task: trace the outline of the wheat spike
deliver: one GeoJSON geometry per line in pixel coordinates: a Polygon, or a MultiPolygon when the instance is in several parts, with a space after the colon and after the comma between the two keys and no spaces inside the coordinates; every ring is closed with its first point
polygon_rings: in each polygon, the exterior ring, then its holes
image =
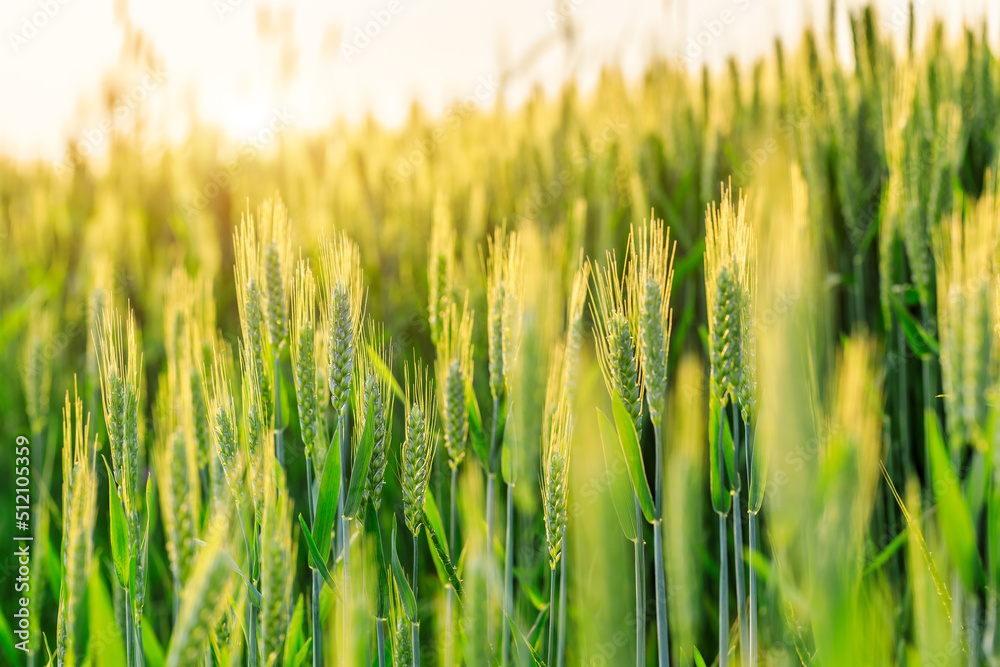
{"type": "Polygon", "coordinates": [[[608,252],[604,268],[594,271],[595,281],[591,302],[591,307],[596,329],[595,340],[598,358],[608,394],[621,396],[637,432],[641,436],[643,400],[643,385],[641,367],[634,343],[638,323],[634,312],[627,308],[623,293],[624,279],[618,276],[616,259],[613,252],[608,252]]]}
{"type": "Polygon", "coordinates": [[[654,426],[658,426],[665,406],[667,386],[667,361],[672,323],[670,300],[673,278],[674,250],[670,243],[669,232],[661,221],[651,216],[650,220],[631,230],[630,239],[630,259],[627,279],[630,304],[628,308],[637,313],[640,361],[646,394],[650,408],[650,417],[654,426]]]}
{"type": "Polygon", "coordinates": [[[258,209],[260,244],[263,250],[267,308],[267,326],[271,348],[276,351],[288,336],[288,296],[292,279],[291,246],[289,227],[288,212],[281,199],[276,194],[273,199],[266,199],[258,209]]]}
{"type": "Polygon", "coordinates": [[[201,549],[188,581],[183,590],[178,618],[171,639],[165,663],[168,667],[184,667],[201,663],[205,656],[205,648],[211,632],[217,625],[224,612],[229,601],[231,586],[230,556],[222,549],[220,537],[216,536],[201,549]]]}
{"type": "Polygon", "coordinates": [[[451,302],[451,290],[454,283],[456,241],[446,197],[439,192],[435,200],[428,263],[429,296],[428,315],[432,342],[438,347],[443,329],[447,326],[447,318],[451,302]]]}
{"type": "Polygon", "coordinates": [[[491,393],[495,399],[510,391],[514,364],[520,340],[520,329],[522,313],[521,305],[523,284],[522,257],[517,233],[507,232],[504,224],[496,228],[488,243],[489,257],[486,263],[490,383],[491,393]]]}
{"type": "Polygon", "coordinates": [[[449,305],[442,332],[436,365],[437,380],[441,395],[444,435],[450,469],[456,469],[464,458],[469,425],[468,421],[467,398],[472,393],[473,365],[473,347],[472,342],[473,314],[468,305],[468,292],[460,316],[456,303],[449,305]]]}
{"type": "MultiPolygon", "coordinates": [[[[381,494],[384,482],[390,440],[394,400],[390,373],[391,365],[391,341],[386,341],[382,325],[369,321],[363,336],[363,348],[358,357],[358,367],[355,382],[354,420],[357,425],[365,425],[368,407],[372,405],[373,433],[374,445],[363,494],[363,503],[371,502],[377,514],[381,504],[381,494]]],[[[359,437],[363,428],[357,432],[359,437]]]]}
{"type": "Polygon", "coordinates": [[[402,471],[402,489],[406,526],[414,536],[418,536],[422,522],[425,493],[436,448],[435,416],[436,410],[434,392],[428,370],[414,358],[412,370],[405,368],[406,402],[406,437],[403,447],[401,467],[402,471]]]}
{"type": "Polygon", "coordinates": [[[340,415],[346,406],[351,387],[356,344],[360,333],[365,299],[358,247],[344,233],[335,240],[322,242],[321,271],[324,319],[327,323],[329,334],[327,339],[328,371],[331,401],[335,414],[340,415]]]}
{"type": "Polygon", "coordinates": [[[264,665],[276,665],[283,651],[291,610],[294,580],[294,569],[289,566],[295,562],[295,550],[292,542],[291,525],[291,505],[289,501],[284,473],[279,467],[273,453],[269,449],[266,454],[265,477],[273,482],[266,485],[263,518],[261,529],[261,622],[264,665]]]}
{"type": "Polygon", "coordinates": [[[322,379],[317,362],[317,353],[322,342],[322,333],[316,325],[316,288],[315,279],[308,261],[300,260],[296,268],[294,287],[292,294],[292,316],[291,353],[301,432],[306,456],[315,458],[318,470],[322,469],[327,447],[325,440],[321,435],[326,430],[323,421],[323,402],[321,398],[322,379]]]}

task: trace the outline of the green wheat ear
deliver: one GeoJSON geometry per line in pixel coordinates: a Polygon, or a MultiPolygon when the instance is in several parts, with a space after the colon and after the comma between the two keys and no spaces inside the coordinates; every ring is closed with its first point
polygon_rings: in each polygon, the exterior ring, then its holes
{"type": "Polygon", "coordinates": [[[744,347],[752,347],[752,339],[748,339],[745,325],[751,325],[747,315],[752,312],[752,304],[745,301],[753,296],[754,256],[752,231],[745,218],[746,200],[741,195],[734,207],[731,189],[723,187],[721,201],[717,207],[710,207],[706,219],[705,277],[708,312],[710,358],[718,396],[721,401],[731,396],[733,400],[739,400],[741,383],[746,384],[744,394],[751,388],[753,379],[742,377],[753,357],[744,358],[744,347]]]}
{"type": "Polygon", "coordinates": [[[317,327],[316,314],[316,285],[314,276],[307,260],[300,260],[296,268],[292,304],[291,356],[301,432],[306,456],[315,459],[320,470],[325,460],[327,445],[321,434],[324,430],[322,409],[325,403],[321,395],[323,382],[317,362],[322,342],[322,327],[317,327]]]}
{"type": "Polygon", "coordinates": [[[414,536],[418,535],[422,524],[425,494],[436,447],[435,419],[436,409],[433,389],[427,368],[422,366],[414,359],[412,373],[409,368],[405,369],[406,401],[406,438],[403,445],[401,466],[402,472],[401,482],[404,505],[404,516],[407,527],[414,536]]]}
{"type": "Polygon", "coordinates": [[[621,396],[636,430],[641,437],[643,398],[643,385],[641,368],[634,341],[634,332],[639,328],[634,309],[626,308],[623,289],[624,279],[619,279],[615,255],[609,251],[605,266],[594,272],[595,280],[591,302],[591,307],[596,329],[595,341],[598,359],[608,394],[621,396]]]}
{"type": "Polygon", "coordinates": [[[242,221],[234,233],[235,263],[235,278],[243,344],[249,347],[257,381],[256,388],[260,395],[261,406],[267,408],[271,403],[271,383],[273,371],[272,350],[266,314],[266,295],[262,292],[266,283],[265,268],[259,245],[258,231],[255,218],[245,213],[242,221]]]}
{"type": "Polygon", "coordinates": [[[52,338],[52,319],[48,310],[43,310],[40,315],[29,322],[28,333],[23,353],[22,372],[26,409],[32,434],[36,437],[41,436],[48,423],[52,372],[51,363],[51,354],[46,348],[52,338]]]}
{"type": "Polygon", "coordinates": [[[645,390],[650,408],[650,417],[655,427],[659,425],[666,398],[668,376],[667,362],[672,322],[670,303],[673,278],[673,263],[674,253],[670,243],[669,232],[662,220],[651,219],[632,231],[630,245],[631,250],[627,280],[631,310],[638,313],[639,351],[645,390]]]}
{"type": "Polygon", "coordinates": [[[96,518],[96,476],[94,470],[94,457],[98,444],[96,436],[91,444],[89,428],[90,414],[84,420],[83,403],[79,396],[74,376],[74,399],[72,404],[67,390],[63,412],[63,499],[62,582],[60,588],[56,654],[60,665],[81,663],[84,656],[76,653],[83,645],[81,620],[85,617],[86,591],[94,550],[93,532],[96,518]]]}
{"type": "Polygon", "coordinates": [[[251,346],[241,343],[241,354],[243,371],[243,382],[242,393],[245,428],[240,431],[244,438],[243,449],[250,481],[250,487],[257,524],[262,520],[265,477],[264,473],[265,453],[269,448],[266,444],[269,438],[270,424],[263,404],[251,346]]]}
{"type": "Polygon", "coordinates": [[[258,209],[259,229],[259,245],[262,249],[265,279],[267,308],[267,327],[271,348],[277,350],[288,338],[288,298],[292,277],[291,249],[288,213],[280,197],[275,195],[273,199],[266,199],[258,209]]]}
{"type": "Polygon", "coordinates": [[[263,518],[261,529],[261,622],[264,665],[276,664],[283,651],[293,601],[294,569],[289,565],[295,562],[296,553],[292,541],[292,509],[288,496],[284,472],[280,470],[273,454],[269,451],[266,455],[265,477],[272,482],[266,485],[263,518]]]}
{"type": "Polygon", "coordinates": [[[197,664],[204,659],[206,646],[211,632],[217,625],[228,605],[232,581],[230,565],[231,559],[222,547],[221,540],[217,536],[201,548],[197,561],[183,590],[178,618],[171,639],[165,663],[168,667],[180,667],[197,664]]]}
{"type": "Polygon", "coordinates": [[[456,469],[464,458],[469,427],[467,405],[467,397],[472,393],[473,367],[473,347],[472,342],[473,314],[468,305],[468,292],[461,313],[455,303],[450,304],[441,337],[436,365],[438,384],[440,388],[445,442],[448,453],[449,468],[456,469]]]}
{"type": "Polygon", "coordinates": [[[355,383],[354,419],[356,424],[365,424],[369,403],[372,408],[374,446],[363,493],[363,503],[371,502],[377,514],[381,504],[381,494],[384,483],[390,439],[394,403],[391,372],[391,341],[386,341],[382,325],[369,322],[365,330],[355,383]]]}
{"type": "Polygon", "coordinates": [[[447,317],[451,302],[451,288],[454,283],[456,238],[452,225],[447,199],[443,193],[439,193],[435,200],[428,262],[429,292],[428,316],[432,342],[438,347],[443,329],[447,326],[447,317]]]}
{"type": "Polygon", "coordinates": [[[564,378],[563,365],[564,361],[563,348],[557,347],[556,353],[552,355],[553,362],[549,370],[546,391],[545,411],[546,419],[543,433],[542,472],[542,495],[545,526],[550,568],[554,570],[558,564],[561,556],[567,521],[568,493],[568,474],[571,453],[572,419],[564,378]]]}
{"type": "Polygon", "coordinates": [[[324,317],[328,330],[327,345],[329,385],[332,406],[336,415],[340,415],[347,403],[352,384],[356,346],[359,339],[365,300],[358,247],[342,233],[335,241],[323,240],[321,256],[321,270],[324,317]]]}
{"type": "Polygon", "coordinates": [[[410,625],[406,620],[404,614],[399,613],[395,630],[394,650],[393,655],[394,667],[412,667],[413,660],[411,628],[410,625]]]}
{"type": "Polygon", "coordinates": [[[514,364],[520,340],[520,329],[522,313],[523,265],[519,239],[516,233],[507,231],[503,225],[496,228],[488,243],[489,257],[486,263],[490,386],[492,396],[497,399],[510,389],[514,364]]]}

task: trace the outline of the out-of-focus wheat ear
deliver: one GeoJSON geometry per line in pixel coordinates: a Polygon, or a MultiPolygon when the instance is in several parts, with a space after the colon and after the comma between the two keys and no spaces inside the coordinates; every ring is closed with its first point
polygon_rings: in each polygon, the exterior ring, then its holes
{"type": "Polygon", "coordinates": [[[402,474],[401,484],[404,503],[404,515],[407,527],[415,538],[419,534],[422,522],[425,494],[436,447],[435,415],[437,411],[434,390],[428,369],[414,357],[413,366],[405,368],[406,418],[406,437],[403,445],[401,466],[402,474]]]}
{"type": "Polygon", "coordinates": [[[292,274],[292,256],[288,212],[277,193],[273,199],[266,199],[258,209],[260,243],[263,249],[267,308],[267,325],[270,343],[273,350],[277,351],[288,335],[288,296],[291,288],[292,274]]]}
{"type": "MultiPolygon", "coordinates": [[[[227,343],[217,340],[212,362],[211,377],[208,391],[209,401],[208,410],[211,430],[215,444],[216,454],[226,487],[237,505],[241,502],[245,465],[244,455],[240,445],[238,423],[232,390],[233,362],[232,353],[227,343]]],[[[221,493],[218,500],[222,500],[221,493]]]]}
{"type": "Polygon", "coordinates": [[[241,353],[243,380],[242,392],[244,428],[238,430],[243,437],[242,449],[245,457],[256,521],[258,525],[262,518],[265,480],[264,473],[264,455],[269,439],[269,424],[263,403],[251,347],[241,342],[241,353]]]}
{"type": "Polygon", "coordinates": [[[317,460],[317,469],[321,470],[326,448],[325,438],[320,437],[320,413],[323,405],[320,401],[319,377],[317,363],[317,342],[321,334],[316,325],[316,285],[314,276],[307,260],[300,260],[296,267],[291,303],[292,308],[290,345],[293,368],[293,378],[295,386],[301,432],[306,456],[317,460]]]}
{"type": "Polygon", "coordinates": [[[43,309],[29,321],[27,335],[23,351],[22,374],[26,407],[33,440],[39,442],[48,422],[50,403],[52,364],[50,345],[52,337],[52,315],[48,309],[43,309]]]}
{"type": "Polygon", "coordinates": [[[579,266],[574,274],[570,289],[566,323],[566,338],[563,353],[562,370],[563,374],[562,383],[566,393],[568,406],[572,413],[573,403],[575,397],[579,370],[579,358],[581,350],[584,330],[584,310],[587,299],[590,271],[590,263],[584,260],[581,250],[579,266]]]}
{"type": "Polygon", "coordinates": [[[165,664],[169,667],[181,667],[198,664],[204,659],[206,646],[211,632],[217,625],[229,602],[232,581],[230,565],[231,557],[223,550],[221,536],[215,536],[200,549],[198,557],[187,583],[183,590],[178,618],[171,637],[165,664]]]}
{"type": "Polygon", "coordinates": [[[84,418],[83,402],[80,398],[74,376],[74,397],[72,404],[67,390],[63,414],[63,501],[62,582],[60,592],[56,655],[59,664],[78,664],[84,656],[76,655],[83,642],[81,620],[85,617],[86,590],[94,549],[93,531],[96,518],[96,478],[93,458],[97,448],[96,436],[91,444],[89,429],[90,414],[84,418]]]}
{"type": "Polygon", "coordinates": [[[391,375],[391,341],[386,339],[382,325],[369,321],[363,339],[363,348],[358,357],[359,361],[355,390],[355,425],[365,424],[369,402],[373,407],[373,427],[374,445],[364,491],[363,503],[370,502],[377,513],[380,507],[390,443],[394,399],[391,375]]]}
{"type": "Polygon", "coordinates": [[[638,325],[634,312],[627,308],[624,296],[624,277],[619,278],[616,258],[613,252],[608,252],[604,266],[593,271],[595,280],[591,292],[591,309],[594,321],[597,356],[608,393],[622,398],[638,434],[642,433],[643,384],[640,364],[634,341],[638,325]]]}
{"type": "Polygon", "coordinates": [[[443,192],[439,192],[435,200],[428,260],[428,279],[429,287],[428,318],[432,342],[438,347],[452,299],[452,293],[455,277],[455,254],[456,238],[448,205],[448,201],[443,192]]]}
{"type": "Polygon", "coordinates": [[[395,630],[395,638],[393,648],[393,661],[394,667],[412,667],[413,661],[411,628],[404,614],[398,614],[395,630]]]}
{"type": "Polygon", "coordinates": [[[658,427],[665,404],[668,376],[667,362],[672,321],[670,303],[673,275],[674,248],[670,243],[669,232],[662,220],[658,220],[651,214],[650,219],[631,231],[629,266],[627,272],[629,307],[635,313],[638,324],[639,353],[646,396],[650,407],[650,417],[654,426],[658,427]]]}
{"type": "Polygon", "coordinates": [[[455,470],[464,458],[469,426],[468,422],[467,399],[472,390],[473,368],[473,347],[472,342],[473,314],[468,305],[469,296],[467,291],[461,313],[454,302],[449,306],[441,336],[436,364],[436,371],[442,409],[444,437],[450,468],[455,470]]]}
{"type": "Polygon", "coordinates": [[[257,378],[257,388],[261,395],[260,405],[266,409],[270,404],[271,383],[273,370],[271,345],[266,320],[265,269],[258,242],[259,237],[254,218],[246,213],[234,234],[235,264],[235,278],[243,342],[250,347],[257,378]]]}
{"type": "Polygon", "coordinates": [[[554,571],[559,562],[567,521],[568,493],[568,473],[571,451],[572,421],[565,391],[561,385],[562,369],[560,364],[550,369],[546,393],[548,419],[543,435],[542,470],[542,497],[550,568],[554,571]]]}
{"type": "Polygon", "coordinates": [[[514,361],[519,347],[522,310],[523,273],[522,258],[518,236],[515,232],[508,233],[505,224],[497,227],[488,241],[489,256],[486,261],[490,384],[491,392],[495,400],[510,389],[514,361]]]}
{"type": "Polygon", "coordinates": [[[294,577],[295,550],[292,543],[291,526],[291,508],[286,487],[285,474],[278,465],[272,452],[267,451],[265,476],[275,482],[266,484],[263,518],[261,529],[261,635],[265,665],[276,665],[283,652],[292,606],[292,596],[294,577]]]}
{"type": "Polygon", "coordinates": [[[981,425],[986,423],[988,408],[985,400],[990,386],[996,383],[994,365],[985,361],[992,359],[997,320],[996,281],[992,266],[997,250],[997,221],[1000,217],[1000,200],[993,195],[985,195],[965,216],[958,210],[949,218],[941,222],[934,239],[938,294],[937,304],[940,335],[942,375],[949,441],[955,456],[964,445],[980,443],[984,435],[981,425]]]}

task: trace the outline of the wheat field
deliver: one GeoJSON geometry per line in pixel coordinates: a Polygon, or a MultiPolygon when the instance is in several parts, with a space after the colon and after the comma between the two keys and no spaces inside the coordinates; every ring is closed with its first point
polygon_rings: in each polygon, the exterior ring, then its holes
{"type": "Polygon", "coordinates": [[[850,9],[850,59],[835,54],[836,36],[807,29],[800,40],[717,72],[657,58],[635,82],[608,66],[593,91],[536,92],[517,108],[457,104],[441,117],[415,106],[399,128],[369,121],[281,133],[268,151],[246,150],[209,125],[194,124],[182,140],[150,148],[141,123],[113,134],[102,162],[71,141],[61,164],[0,157],[0,471],[0,498],[15,516],[0,523],[0,664],[13,665],[535,666],[1000,665],[1000,70],[987,26],[970,24],[956,39],[939,22],[893,34],[872,7],[850,9]]]}

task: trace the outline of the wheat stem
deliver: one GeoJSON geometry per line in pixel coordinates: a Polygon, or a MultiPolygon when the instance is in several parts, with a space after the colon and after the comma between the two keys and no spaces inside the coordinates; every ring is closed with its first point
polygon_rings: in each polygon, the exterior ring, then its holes
{"type": "Polygon", "coordinates": [[[280,346],[275,350],[274,365],[275,389],[274,405],[275,423],[275,449],[277,462],[283,471],[285,467],[284,444],[281,408],[281,371],[280,364],[281,348],[280,346]]]}
{"type": "Polygon", "coordinates": [[[636,593],[635,598],[636,648],[636,667],[645,667],[645,584],[644,561],[644,539],[642,530],[644,519],[638,498],[634,496],[634,505],[637,531],[634,547],[634,560],[636,593]]]}
{"type": "Polygon", "coordinates": [[[567,618],[566,614],[567,602],[567,567],[566,563],[568,546],[564,535],[560,565],[560,586],[559,605],[557,667],[563,667],[565,660],[566,634],[566,628],[567,618]]]}
{"type": "MultiPolygon", "coordinates": [[[[514,484],[507,484],[506,519],[506,535],[504,556],[505,560],[504,579],[504,612],[512,618],[514,614],[513,605],[513,550],[514,538],[513,534],[514,524],[514,484]]],[[[509,623],[502,623],[502,664],[506,667],[511,643],[511,632],[509,623]]]]}
{"type": "Polygon", "coordinates": [[[749,579],[749,637],[750,667],[757,667],[757,625],[756,574],[753,564],[753,557],[756,547],[756,512],[749,512],[749,552],[750,556],[749,579]]]}
{"type": "MultiPolygon", "coordinates": [[[[322,631],[319,610],[319,595],[323,584],[318,571],[314,567],[311,574],[311,596],[312,640],[313,667],[322,667],[322,631]]],[[[310,525],[315,528],[316,498],[314,487],[312,465],[311,459],[307,454],[306,459],[307,489],[310,518],[310,525]]]]}
{"type": "MultiPolygon", "coordinates": [[[[385,644],[384,619],[377,617],[376,622],[377,641],[378,649],[378,663],[379,667],[385,667],[385,644]]],[[[453,664],[453,662],[449,662],[448,664],[453,664]]]]}
{"type": "Polygon", "coordinates": [[[495,486],[496,476],[494,463],[496,458],[499,413],[500,409],[500,399],[497,395],[493,400],[493,421],[491,429],[490,450],[489,460],[487,464],[486,526],[487,535],[486,540],[487,573],[486,594],[487,636],[488,643],[492,648],[494,635],[493,620],[493,611],[491,603],[493,556],[493,532],[495,508],[495,486]]]}
{"type": "Polygon", "coordinates": [[[555,610],[556,596],[556,572],[555,568],[550,567],[549,573],[550,585],[549,610],[548,650],[546,665],[553,665],[553,645],[556,643],[555,638],[555,610]]]}
{"type": "Polygon", "coordinates": [[[653,523],[654,539],[654,559],[658,649],[658,666],[663,667],[669,667],[670,650],[669,645],[669,631],[666,602],[666,588],[664,555],[663,551],[662,492],[662,424],[654,426],[655,440],[655,494],[657,521],[653,523]]]}
{"type": "Polygon", "coordinates": [[[347,655],[350,632],[350,605],[351,601],[350,562],[350,544],[349,521],[344,515],[346,499],[346,491],[349,480],[350,453],[345,430],[345,412],[347,408],[345,404],[338,419],[340,440],[342,467],[341,487],[338,503],[338,513],[340,524],[339,533],[343,555],[343,579],[344,583],[343,618],[343,626],[341,660],[342,664],[346,664],[347,655]]]}
{"type": "MultiPolygon", "coordinates": [[[[454,606],[455,592],[453,587],[449,586],[447,590],[447,604],[445,660],[445,665],[455,665],[454,652],[455,641],[454,634],[454,606]]],[[[450,553],[455,559],[456,538],[457,490],[457,467],[451,467],[450,494],[450,510],[449,549],[450,553]]]]}
{"type": "MultiPolygon", "coordinates": [[[[726,514],[719,513],[718,524],[718,530],[720,546],[719,551],[719,622],[718,626],[719,640],[719,648],[718,667],[728,667],[728,636],[729,630],[728,589],[728,579],[726,514]]],[[[724,403],[720,408],[718,437],[717,441],[718,453],[718,466],[719,484],[722,485],[725,473],[724,464],[723,439],[724,418],[724,403]]]]}
{"type": "MultiPolygon", "coordinates": [[[[412,586],[414,598],[418,600],[418,566],[419,554],[418,549],[419,533],[414,533],[413,538],[413,558],[412,581],[412,586]]],[[[412,643],[413,667],[420,667],[419,623],[416,612],[415,617],[411,623],[412,629],[412,643]]]]}
{"type": "Polygon", "coordinates": [[[739,416],[739,407],[734,399],[731,403],[734,449],[734,509],[733,513],[734,521],[733,527],[734,541],[734,563],[737,594],[737,613],[740,632],[741,664],[746,665],[746,648],[748,644],[747,628],[744,622],[744,617],[746,604],[743,557],[743,543],[742,522],[740,506],[741,498],[740,485],[738,479],[738,464],[740,459],[739,416]]]}

